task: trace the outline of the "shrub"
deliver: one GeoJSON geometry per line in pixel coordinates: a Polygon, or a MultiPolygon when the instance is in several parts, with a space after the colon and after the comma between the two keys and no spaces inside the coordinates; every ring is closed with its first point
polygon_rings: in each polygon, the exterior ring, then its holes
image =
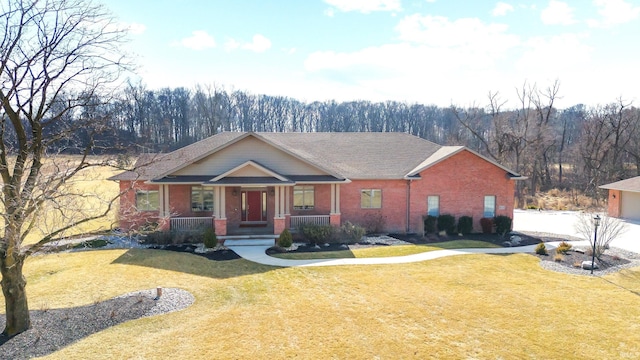
{"type": "Polygon", "coordinates": [[[565,254],[571,249],[572,245],[564,241],[562,241],[558,246],[556,250],[557,253],[565,254]]]}
{"type": "Polygon", "coordinates": [[[454,234],[455,232],[455,218],[453,215],[447,214],[443,214],[439,216],[438,215],[437,224],[438,231],[444,231],[448,234],[454,234]]]}
{"type": "Polygon", "coordinates": [[[424,217],[424,230],[426,234],[431,234],[436,232],[436,225],[437,217],[431,215],[427,215],[429,216],[424,217]]]}
{"type": "Polygon", "coordinates": [[[381,234],[385,230],[386,224],[386,217],[380,212],[371,212],[366,215],[363,224],[368,234],[381,234]]]}
{"type": "Polygon", "coordinates": [[[348,221],[347,221],[341,226],[340,230],[341,236],[349,243],[354,243],[359,242],[366,233],[366,230],[363,226],[355,225],[348,221]]]}
{"type": "Polygon", "coordinates": [[[536,246],[535,250],[536,254],[541,255],[547,255],[548,253],[546,247],[544,243],[540,243],[536,246]]]}
{"type": "Polygon", "coordinates": [[[496,232],[501,235],[505,235],[507,233],[511,231],[512,225],[512,220],[510,217],[506,216],[499,216],[495,217],[494,222],[496,226],[496,232]]]}
{"type": "Polygon", "coordinates": [[[557,262],[562,262],[564,259],[563,255],[561,254],[563,253],[556,253],[554,256],[554,261],[557,262]]]}
{"type": "Polygon", "coordinates": [[[155,231],[147,234],[143,237],[142,244],[149,244],[166,245],[171,244],[172,240],[172,233],[169,231],[155,231]]]}
{"type": "Polygon", "coordinates": [[[281,233],[277,240],[277,245],[280,247],[286,248],[291,247],[291,246],[293,242],[292,236],[289,230],[285,228],[281,233]]]}
{"type": "Polygon", "coordinates": [[[214,230],[212,227],[208,227],[204,229],[203,234],[203,241],[205,248],[215,248],[218,242],[218,240],[214,230]]]}
{"type": "Polygon", "coordinates": [[[491,234],[493,231],[493,219],[491,218],[482,218],[481,217],[480,222],[482,228],[482,232],[486,234],[491,234]]]}
{"type": "Polygon", "coordinates": [[[473,228],[473,218],[469,216],[461,216],[458,221],[458,232],[464,235],[470,234],[472,232],[473,228]]]}
{"type": "Polygon", "coordinates": [[[328,225],[305,224],[301,226],[300,230],[304,237],[312,244],[317,244],[321,243],[330,242],[332,238],[334,232],[334,228],[332,226],[328,225]]]}

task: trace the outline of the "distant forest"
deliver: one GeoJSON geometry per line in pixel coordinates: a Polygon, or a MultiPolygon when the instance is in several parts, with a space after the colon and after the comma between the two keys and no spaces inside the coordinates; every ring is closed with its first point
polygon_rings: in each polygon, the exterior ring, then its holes
{"type": "MultiPolygon", "coordinates": [[[[575,189],[598,198],[598,186],[640,174],[640,109],[622,99],[603,105],[594,106],[576,105],[563,110],[553,106],[558,97],[559,87],[556,83],[543,90],[527,84],[516,90],[519,100],[518,107],[507,108],[498,93],[489,93],[485,104],[463,107],[453,105],[448,107],[391,101],[382,102],[360,101],[339,102],[328,101],[305,103],[289,97],[256,95],[241,91],[231,91],[215,86],[197,86],[193,90],[181,87],[150,90],[141,85],[130,85],[121,91],[118,98],[105,102],[96,101],[96,105],[68,115],[71,121],[89,121],[93,117],[107,117],[114,130],[91,139],[108,151],[110,144],[118,143],[136,152],[167,152],[223,131],[306,132],[404,132],[444,145],[464,145],[529,178],[520,184],[520,191],[530,194],[552,188],[575,189]]],[[[85,143],[91,135],[78,133],[79,141],[85,143]]],[[[64,151],[72,147],[61,144],[59,148],[51,151],[64,151]]]]}

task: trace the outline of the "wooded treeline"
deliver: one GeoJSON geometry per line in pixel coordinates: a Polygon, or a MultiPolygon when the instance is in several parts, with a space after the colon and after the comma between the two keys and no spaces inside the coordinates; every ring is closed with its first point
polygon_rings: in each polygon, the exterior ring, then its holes
{"type": "Polygon", "coordinates": [[[640,109],[620,99],[605,105],[593,106],[577,105],[564,109],[555,108],[560,86],[556,83],[544,90],[527,84],[516,90],[519,101],[515,107],[502,101],[499,93],[489,93],[486,104],[463,107],[456,106],[442,107],[393,101],[381,102],[359,101],[342,102],[328,101],[305,103],[288,97],[256,95],[241,91],[231,91],[215,86],[198,86],[194,89],[178,88],[148,89],[141,85],[130,85],[123,90],[119,99],[87,109],[72,115],[82,119],[108,116],[116,132],[102,139],[106,144],[121,143],[142,152],[170,151],[222,131],[327,132],[406,132],[443,145],[464,145],[529,178],[520,185],[525,194],[552,188],[576,189],[595,196],[599,185],[640,174],[640,109]]]}

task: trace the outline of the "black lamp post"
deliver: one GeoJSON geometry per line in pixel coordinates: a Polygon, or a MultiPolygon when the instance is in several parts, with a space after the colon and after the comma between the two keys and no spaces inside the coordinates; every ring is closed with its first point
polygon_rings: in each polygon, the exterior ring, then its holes
{"type": "Polygon", "coordinates": [[[601,219],[599,215],[596,215],[593,219],[594,229],[595,227],[594,234],[594,238],[592,254],[591,274],[593,274],[595,260],[595,256],[597,240],[597,230],[600,224],[601,219]]]}

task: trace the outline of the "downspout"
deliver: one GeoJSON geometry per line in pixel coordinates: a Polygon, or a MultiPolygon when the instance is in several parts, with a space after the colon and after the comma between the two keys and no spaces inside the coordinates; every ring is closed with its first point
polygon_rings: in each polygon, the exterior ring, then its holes
{"type": "Polygon", "coordinates": [[[406,192],[407,192],[406,196],[407,200],[406,209],[406,233],[410,233],[410,200],[411,190],[410,192],[411,186],[411,180],[407,178],[407,188],[406,192]]]}

